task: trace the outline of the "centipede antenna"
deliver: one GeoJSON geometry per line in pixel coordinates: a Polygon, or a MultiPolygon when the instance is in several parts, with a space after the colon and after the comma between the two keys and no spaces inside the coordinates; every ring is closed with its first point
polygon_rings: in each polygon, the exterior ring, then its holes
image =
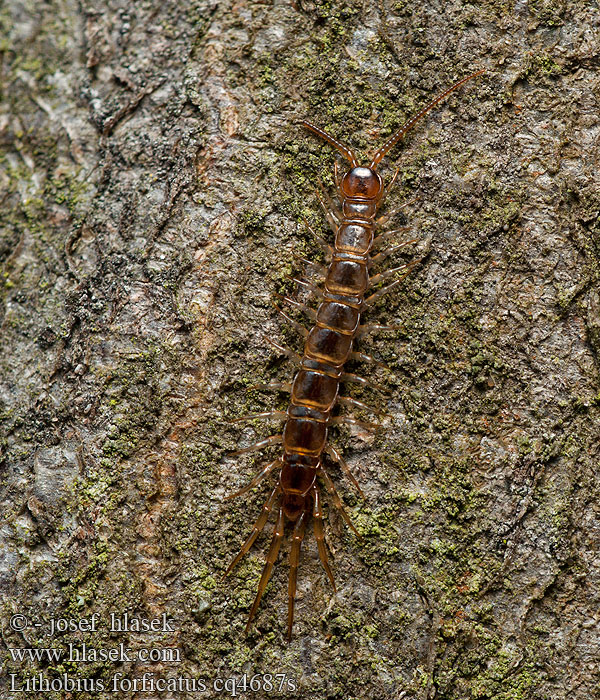
{"type": "Polygon", "coordinates": [[[482,69],[460,80],[442,93],[425,107],[416,115],[408,120],[398,131],[394,133],[374,155],[371,163],[369,167],[373,170],[377,165],[393,147],[414,125],[441,101],[451,93],[468,81],[486,72],[486,69],[482,69]]]}
{"type": "Polygon", "coordinates": [[[358,166],[358,161],[353,151],[318,127],[305,120],[303,120],[299,123],[306,128],[322,138],[335,148],[347,159],[348,159],[353,167],[358,166]]]}

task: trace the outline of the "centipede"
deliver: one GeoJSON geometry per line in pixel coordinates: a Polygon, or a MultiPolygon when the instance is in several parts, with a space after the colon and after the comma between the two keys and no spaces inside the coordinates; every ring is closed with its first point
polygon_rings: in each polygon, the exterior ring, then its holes
{"type": "Polygon", "coordinates": [[[355,341],[366,332],[392,330],[397,327],[362,322],[363,316],[376,301],[398,287],[419,261],[414,260],[370,276],[372,268],[415,240],[402,241],[373,254],[384,243],[405,229],[387,230],[375,236],[376,228],[384,226],[396,212],[378,217],[379,210],[401,171],[397,167],[387,187],[377,170],[379,164],[408,131],[445,98],[467,82],[483,74],[484,68],[460,80],[440,94],[390,136],[374,154],[368,166],[360,165],[354,151],[311,122],[303,120],[299,124],[338,151],[350,164],[349,169],[340,177],[336,162],[334,176],[339,206],[320,188],[317,195],[333,234],[333,245],[310,229],[324,251],[328,262],[322,287],[303,280],[295,280],[309,291],[308,303],[277,294],[281,300],[306,315],[313,325],[309,329],[276,307],[305,337],[302,356],[270,340],[271,344],[296,362],[296,371],[291,383],[256,384],[254,388],[290,392],[287,411],[268,411],[235,419],[241,421],[259,418],[278,419],[283,425],[282,432],[231,453],[231,457],[276,446],[283,447],[280,456],[266,465],[246,486],[225,499],[229,500],[247,493],[275,474],[276,480],[245,542],[224,573],[224,579],[248,552],[269,521],[271,514],[275,514],[275,525],[254,601],[250,610],[245,630],[247,635],[257,612],[279,554],[287,522],[292,530],[289,556],[287,640],[291,641],[301,547],[311,518],[320,561],[335,593],[336,586],[327,551],[321,488],[323,484],[333,504],[349,527],[360,537],[344,507],[330,475],[331,465],[337,465],[364,499],[364,493],[346,461],[328,439],[329,427],[342,424],[371,428],[378,426],[346,415],[333,415],[337,405],[363,409],[377,416],[379,412],[358,400],[340,394],[340,387],[353,383],[377,389],[378,384],[346,370],[349,360],[377,362],[374,358],[354,349],[355,341]],[[379,283],[395,276],[394,280],[380,288],[379,283]],[[318,301],[317,309],[310,305],[311,298],[318,301]]]}

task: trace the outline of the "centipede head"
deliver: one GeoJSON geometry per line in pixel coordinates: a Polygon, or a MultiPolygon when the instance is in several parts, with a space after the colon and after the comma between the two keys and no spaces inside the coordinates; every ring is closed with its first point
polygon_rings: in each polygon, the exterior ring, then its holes
{"type": "Polygon", "coordinates": [[[380,198],[383,191],[383,181],[375,169],[362,166],[357,166],[351,168],[343,177],[341,181],[341,189],[344,196],[351,199],[359,199],[372,200],[380,198]]]}

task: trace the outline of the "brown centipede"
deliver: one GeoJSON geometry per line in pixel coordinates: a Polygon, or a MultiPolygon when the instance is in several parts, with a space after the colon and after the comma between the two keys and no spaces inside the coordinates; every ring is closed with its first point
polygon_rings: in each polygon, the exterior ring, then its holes
{"type": "Polygon", "coordinates": [[[363,497],[363,492],[345,460],[327,440],[328,426],[339,424],[370,425],[346,416],[331,416],[336,404],[354,406],[378,413],[357,400],[338,395],[341,382],[357,382],[364,386],[377,386],[367,380],[343,370],[348,359],[375,361],[370,356],[353,351],[354,340],[363,332],[390,328],[373,324],[360,325],[361,317],[365,310],[384,294],[397,287],[418,261],[414,261],[369,277],[370,268],[413,240],[391,246],[371,258],[371,250],[395,232],[390,231],[375,237],[375,227],[390,216],[376,219],[377,212],[399,173],[397,168],[387,188],[377,170],[378,164],[414,125],[450,93],[486,70],[480,70],[456,83],[439,95],[391,136],[374,154],[369,166],[360,166],[353,151],[321,129],[305,120],[300,124],[335,148],[350,162],[350,169],[340,178],[335,167],[335,178],[341,212],[329,201],[330,210],[319,197],[335,237],[333,246],[316,236],[330,259],[324,282],[324,290],[304,282],[321,300],[316,310],[304,303],[285,297],[281,299],[306,313],[314,324],[309,331],[282,312],[285,317],[297,326],[306,339],[302,356],[271,342],[276,348],[295,360],[299,367],[291,384],[275,383],[258,387],[289,391],[291,396],[287,412],[269,411],[237,419],[278,418],[285,422],[283,432],[232,453],[232,456],[283,444],[283,454],[269,464],[243,488],[227,499],[246,493],[273,472],[278,472],[277,482],[264,504],[249,536],[225,572],[225,577],[249,550],[266,524],[272,511],[277,509],[276,523],[255,599],[250,611],[246,628],[247,633],[258,608],[279,552],[287,519],[294,525],[289,560],[287,639],[291,639],[299,558],[306,527],[311,515],[320,560],[335,592],[335,583],[326,550],[319,483],[320,479],[346,522],[358,535],[324,466],[323,454],[338,464],[363,497]],[[400,277],[366,297],[369,287],[399,273],[400,277]]]}

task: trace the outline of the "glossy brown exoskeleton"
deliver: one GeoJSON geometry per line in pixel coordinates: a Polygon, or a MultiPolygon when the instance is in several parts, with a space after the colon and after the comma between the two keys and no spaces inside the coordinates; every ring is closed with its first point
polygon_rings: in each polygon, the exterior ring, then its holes
{"type": "Polygon", "coordinates": [[[344,367],[349,358],[371,360],[369,356],[353,351],[354,341],[361,332],[385,327],[360,324],[361,315],[378,298],[398,285],[410,270],[414,262],[370,277],[370,267],[412,240],[390,248],[371,258],[371,249],[381,240],[385,240],[392,231],[375,239],[376,217],[379,206],[396,178],[398,170],[386,189],[376,169],[380,161],[411,127],[445,97],[469,80],[482,74],[481,70],[461,80],[441,94],[388,139],[374,155],[369,166],[360,166],[353,151],[313,124],[303,121],[302,125],[337,149],[351,164],[350,169],[336,181],[341,210],[324,208],[335,235],[334,246],[320,241],[330,257],[323,290],[306,283],[321,299],[317,310],[291,299],[283,299],[303,311],[315,322],[310,331],[300,327],[306,338],[302,357],[273,343],[278,348],[297,360],[299,367],[292,383],[267,385],[271,388],[291,391],[288,413],[272,411],[250,417],[275,417],[285,421],[283,432],[233,454],[239,454],[282,443],[283,454],[264,468],[245,488],[229,497],[246,493],[270,473],[277,471],[278,479],[245,543],[226,571],[226,576],[250,548],[265,525],[272,510],[277,511],[277,521],[256,596],[248,618],[247,631],[260,603],[280,548],[286,520],[293,522],[293,536],[289,559],[288,640],[292,631],[298,562],[306,526],[311,514],[320,559],[335,591],[335,585],[325,546],[319,482],[323,483],[347,523],[356,531],[345,511],[323,463],[323,453],[339,464],[361,493],[360,487],[343,459],[327,439],[329,426],[342,423],[369,425],[344,416],[332,417],[332,411],[337,403],[373,410],[352,398],[339,396],[340,383],[353,381],[370,386],[368,381],[345,371],[344,367]],[[401,277],[365,298],[365,294],[371,286],[396,273],[401,273],[401,277]]]}

